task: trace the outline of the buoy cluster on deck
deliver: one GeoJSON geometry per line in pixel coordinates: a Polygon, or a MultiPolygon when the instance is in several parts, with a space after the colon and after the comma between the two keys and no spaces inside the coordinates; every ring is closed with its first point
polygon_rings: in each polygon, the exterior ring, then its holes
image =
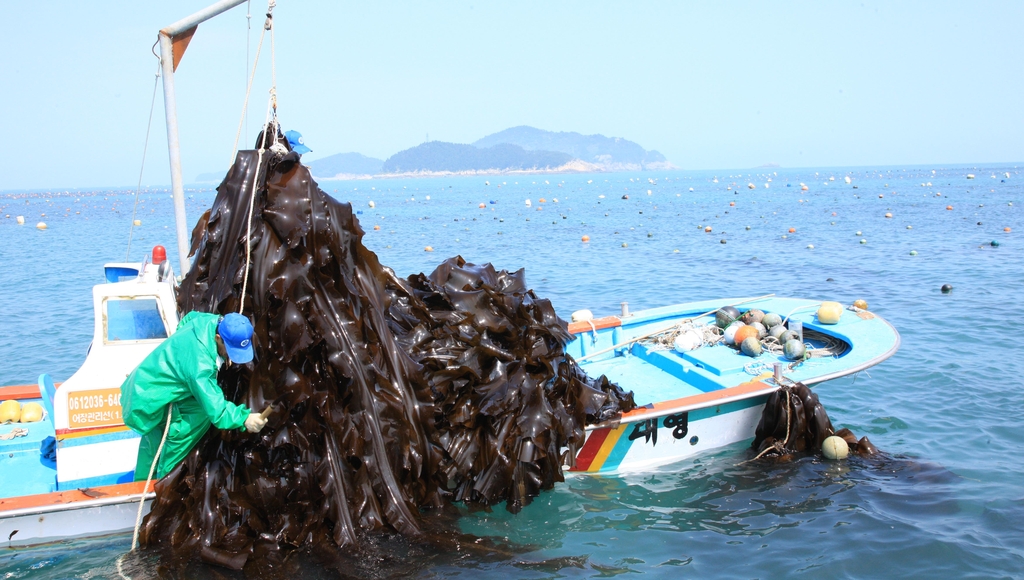
{"type": "MultiPolygon", "coordinates": [[[[802,323],[783,317],[778,313],[764,311],[754,308],[742,312],[734,306],[726,306],[715,312],[715,323],[701,326],[690,323],[678,328],[668,338],[676,352],[687,352],[705,345],[712,345],[721,342],[738,350],[749,357],[757,357],[766,351],[782,355],[789,361],[801,361],[807,358],[835,354],[829,347],[819,349],[809,348],[804,340],[802,323]]],[[[816,318],[820,324],[831,325],[840,322],[844,308],[839,302],[825,301],[818,306],[816,318]]],[[[867,311],[867,303],[858,299],[849,309],[859,314],[867,311]]]]}

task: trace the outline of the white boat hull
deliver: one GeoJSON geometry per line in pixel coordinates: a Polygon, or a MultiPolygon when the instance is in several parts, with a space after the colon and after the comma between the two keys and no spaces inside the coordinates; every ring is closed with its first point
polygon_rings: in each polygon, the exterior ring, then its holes
{"type": "MultiPolygon", "coordinates": [[[[137,518],[141,493],[110,494],[92,498],[84,494],[93,491],[87,489],[85,493],[77,492],[85,499],[61,501],[69,493],[58,493],[24,497],[5,501],[0,508],[0,542],[6,541],[7,547],[13,547],[37,545],[77,538],[97,537],[133,531],[137,518]],[[12,509],[3,509],[9,505],[12,509]]],[[[107,490],[120,487],[137,490],[141,484],[127,484],[105,488],[96,488],[95,493],[105,494],[107,490]]],[[[143,516],[149,512],[154,494],[151,490],[147,495],[143,509],[143,516]]]]}

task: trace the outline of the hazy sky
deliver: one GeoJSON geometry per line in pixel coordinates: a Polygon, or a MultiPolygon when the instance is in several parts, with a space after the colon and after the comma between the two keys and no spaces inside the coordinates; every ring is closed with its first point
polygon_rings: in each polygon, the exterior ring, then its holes
{"type": "MultiPolygon", "coordinates": [[[[464,143],[515,125],[623,137],[660,152],[682,169],[750,168],[773,161],[787,167],[1024,162],[1024,2],[596,2],[324,2],[280,0],[275,10],[277,87],[283,124],[301,131],[312,150],[307,161],[349,150],[381,158],[429,139],[464,143]]],[[[138,178],[157,61],[150,52],[157,30],[210,4],[210,0],[61,2],[0,2],[5,24],[0,40],[0,100],[5,136],[0,157],[0,189],[134,186],[138,178]]],[[[247,8],[244,4],[201,26],[175,75],[185,180],[227,168],[242,108],[246,78],[247,8]]],[[[143,184],[169,184],[162,93],[158,93],[143,184]]],[[[266,108],[271,73],[268,35],[250,105],[248,141],[253,141],[266,108]]],[[[254,54],[267,3],[251,0],[250,54],[254,54]]]]}

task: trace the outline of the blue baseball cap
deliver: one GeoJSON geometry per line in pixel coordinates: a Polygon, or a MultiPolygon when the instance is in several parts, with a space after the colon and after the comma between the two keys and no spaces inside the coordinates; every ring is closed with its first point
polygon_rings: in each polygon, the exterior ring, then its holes
{"type": "Polygon", "coordinates": [[[253,349],[252,344],[253,326],[245,316],[237,313],[229,313],[222,318],[218,325],[217,331],[224,344],[231,362],[238,364],[244,364],[250,362],[253,358],[253,349]]]}
{"type": "Polygon", "coordinates": [[[312,151],[303,142],[301,132],[290,130],[284,133],[292,150],[300,155],[312,151]]]}

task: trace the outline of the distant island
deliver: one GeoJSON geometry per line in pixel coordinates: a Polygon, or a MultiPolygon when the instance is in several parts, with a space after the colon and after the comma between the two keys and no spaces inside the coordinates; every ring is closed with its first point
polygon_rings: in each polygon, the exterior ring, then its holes
{"type": "Polygon", "coordinates": [[[613,171],[658,170],[672,168],[663,155],[657,151],[644,149],[638,144],[629,140],[601,135],[584,135],[574,132],[551,132],[527,126],[519,126],[489,135],[473,143],[477,147],[489,147],[503,143],[518,145],[527,151],[551,151],[564,153],[584,162],[597,165],[601,170],[613,171]]]}
{"type": "Polygon", "coordinates": [[[442,172],[455,173],[492,170],[523,171],[532,170],[550,170],[563,166],[574,159],[570,154],[553,151],[529,151],[518,145],[506,143],[497,143],[490,146],[479,147],[472,145],[431,141],[397,153],[385,161],[382,168],[382,174],[403,174],[429,172],[442,172]]]}
{"type": "Polygon", "coordinates": [[[351,176],[347,178],[356,178],[375,175],[381,172],[385,161],[352,152],[353,153],[341,153],[313,161],[307,164],[314,176],[321,177],[351,176]]]}
{"type": "MultiPolygon", "coordinates": [[[[340,153],[306,163],[315,179],[331,180],[456,175],[498,175],[502,174],[634,171],[676,169],[660,152],[645,149],[637,143],[625,139],[600,135],[585,135],[574,132],[554,132],[520,125],[484,137],[471,144],[429,141],[394,154],[384,161],[355,153],[340,153]]],[[[208,173],[197,177],[196,182],[220,181],[224,175],[208,173]]]]}

